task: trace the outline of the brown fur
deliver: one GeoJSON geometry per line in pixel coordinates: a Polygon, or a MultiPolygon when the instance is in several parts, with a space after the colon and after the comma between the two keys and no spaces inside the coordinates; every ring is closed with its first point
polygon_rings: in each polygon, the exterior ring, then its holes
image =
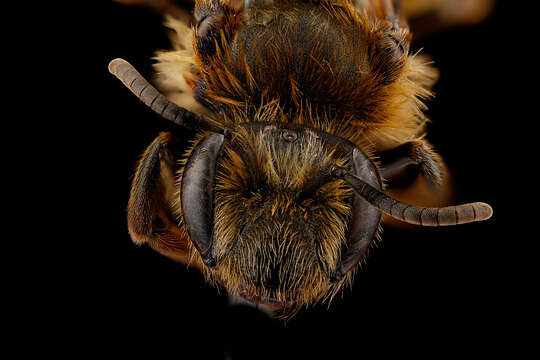
{"type": "MultiPolygon", "coordinates": [[[[313,43],[327,39],[328,47],[312,45],[303,74],[290,71],[293,48],[299,44],[287,43],[287,34],[293,31],[295,20],[304,9],[300,7],[286,7],[275,12],[263,11],[247,17],[246,27],[273,16],[285,19],[273,28],[266,24],[264,31],[257,33],[258,41],[248,43],[254,58],[250,66],[246,58],[246,49],[238,39],[240,35],[235,33],[234,43],[243,51],[238,51],[240,58],[231,54],[231,39],[226,37],[238,24],[238,18],[230,23],[233,28],[221,33],[219,54],[211,59],[211,64],[207,65],[191,50],[158,53],[156,68],[162,72],[160,83],[164,83],[174,67],[185,73],[189,67],[189,76],[205,78],[211,90],[210,95],[214,101],[221,101],[241,111],[249,111],[248,118],[266,104],[276,100],[283,102],[291,98],[297,111],[303,107],[317,108],[319,115],[334,112],[331,117],[356,128],[349,139],[357,144],[368,140],[379,151],[419,138],[423,133],[426,119],[422,112],[425,108],[421,101],[431,96],[430,88],[437,78],[437,72],[424,57],[406,52],[395,60],[378,53],[375,45],[367,48],[352,44],[354,39],[363,39],[363,43],[376,44],[380,47],[391,46],[385,36],[392,31],[391,23],[371,17],[365,12],[358,11],[348,3],[338,6],[327,3],[326,7],[315,8],[309,21],[318,24],[309,23],[306,27],[312,31],[303,38],[314,38],[313,43]],[[259,43],[272,49],[266,57],[262,58],[257,53],[259,43]],[[353,79],[342,78],[350,67],[361,69],[353,79]],[[374,71],[389,61],[392,65],[386,65],[386,77],[374,71]],[[307,94],[323,94],[313,100],[307,94]],[[249,98],[253,93],[262,93],[256,98],[249,98]],[[325,104],[321,107],[321,99],[327,99],[325,104]],[[268,73],[280,75],[269,78],[268,73]],[[320,23],[321,17],[326,18],[326,22],[320,23]],[[341,42],[342,46],[330,46],[341,42]],[[169,71],[164,72],[167,63],[169,71]]],[[[180,23],[169,20],[168,25],[176,31],[174,47],[181,47],[179,40],[191,35],[190,31],[180,23]]],[[[393,36],[400,39],[408,50],[409,35],[406,29],[398,29],[393,36]]],[[[177,88],[185,93],[187,88],[177,88]]]]}
{"type": "Polygon", "coordinates": [[[215,226],[217,255],[220,264],[216,271],[208,274],[212,279],[216,279],[234,293],[246,293],[249,298],[275,298],[286,303],[310,304],[324,296],[330,287],[328,279],[339,258],[340,251],[345,239],[345,232],[350,215],[350,206],[345,202],[353,193],[340,182],[332,182],[319,189],[315,195],[300,203],[296,202],[294,197],[305,185],[313,169],[336,163],[347,164],[347,159],[329,153],[315,137],[305,139],[292,150],[273,145],[272,140],[275,136],[275,130],[270,129],[263,132],[250,133],[246,131],[239,133],[239,140],[251,147],[256,156],[261,178],[265,179],[266,195],[245,193],[245,181],[250,175],[240,157],[233,150],[228,150],[221,163],[222,169],[217,180],[215,226]],[[271,267],[279,271],[279,288],[271,289],[258,285],[257,281],[266,282],[271,267]],[[251,229],[242,234],[243,229],[251,229]]]}
{"type": "MultiPolygon", "coordinates": [[[[423,100],[431,96],[430,88],[438,74],[421,56],[409,53],[410,34],[407,29],[373,16],[365,9],[357,9],[349,2],[320,1],[316,4],[291,1],[276,1],[273,7],[254,6],[245,11],[209,0],[202,0],[197,3],[195,16],[204,11],[223,11],[211,26],[214,38],[201,46],[194,30],[170,18],[166,24],[175,31],[172,50],[156,54],[157,84],[178,104],[199,114],[209,111],[193,100],[196,91],[204,91],[205,100],[217,107],[212,115],[217,121],[236,129],[234,141],[255,153],[256,169],[248,168],[236,149],[227,144],[218,165],[214,218],[215,248],[218,264],[214,270],[204,267],[200,256],[186,237],[179,200],[182,168],[176,176],[177,185],[171,185],[168,166],[161,166],[156,197],[147,206],[148,219],[137,218],[132,199],[129,207],[130,231],[136,243],[148,242],[159,251],[186,262],[190,261],[203,269],[209,281],[222,285],[230,292],[257,301],[274,300],[288,307],[290,315],[299,308],[333,296],[346,284],[352,282],[353,270],[335,286],[328,280],[340,257],[350,216],[352,191],[341,181],[329,182],[300,204],[294,197],[319,168],[332,164],[348,167],[348,158],[324,147],[314,134],[303,138],[292,151],[271,141],[279,135],[272,127],[260,132],[236,128],[236,124],[255,122],[291,123],[303,125],[347,139],[368,155],[411,141],[422,142],[425,121],[423,100]],[[147,228],[138,229],[156,217],[165,218],[165,230],[151,237],[147,228]],[[264,195],[250,192],[247,185],[253,176],[263,179],[264,195]],[[276,286],[264,285],[277,280],[276,286]]],[[[144,166],[142,161],[133,184],[132,198],[141,196],[137,179],[144,166]]],[[[143,193],[143,199],[152,199],[153,193],[143,193]]],[[[196,143],[207,134],[200,134],[196,143]]]]}

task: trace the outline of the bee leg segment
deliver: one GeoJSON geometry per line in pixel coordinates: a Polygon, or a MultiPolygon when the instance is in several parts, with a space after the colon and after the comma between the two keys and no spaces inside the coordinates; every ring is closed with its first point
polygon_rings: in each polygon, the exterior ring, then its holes
{"type": "Polygon", "coordinates": [[[179,227],[172,210],[171,204],[174,197],[175,173],[175,159],[170,150],[173,139],[172,134],[164,132],[157,137],[145,151],[138,165],[132,185],[127,212],[128,230],[133,241],[138,245],[147,244],[160,253],[176,261],[188,264],[189,260],[189,240],[185,231],[179,227]]]}
{"type": "Polygon", "coordinates": [[[403,185],[407,186],[421,173],[430,185],[440,185],[442,181],[442,175],[439,156],[432,150],[430,144],[423,140],[418,140],[403,144],[380,155],[381,175],[386,181],[389,188],[403,185]]]}

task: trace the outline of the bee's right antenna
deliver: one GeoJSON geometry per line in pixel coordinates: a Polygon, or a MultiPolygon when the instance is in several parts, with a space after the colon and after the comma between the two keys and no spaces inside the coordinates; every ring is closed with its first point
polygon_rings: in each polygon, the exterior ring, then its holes
{"type": "Polygon", "coordinates": [[[358,177],[349,173],[346,169],[334,165],[330,170],[331,174],[336,178],[342,179],[346,182],[361,196],[371,204],[379,209],[383,212],[399,220],[412,224],[424,226],[441,226],[465,224],[477,221],[487,220],[492,216],[493,212],[492,208],[486,203],[479,202],[454,206],[429,208],[417,206],[409,205],[392,198],[376,189],[358,177]]]}
{"type": "Polygon", "coordinates": [[[200,117],[189,111],[173,103],[158,91],[129,63],[125,60],[118,58],[111,61],[108,67],[110,73],[114,75],[144,103],[161,116],[181,126],[193,129],[202,129],[222,134],[229,138],[231,134],[231,130],[219,123],[210,119],[200,117]]]}

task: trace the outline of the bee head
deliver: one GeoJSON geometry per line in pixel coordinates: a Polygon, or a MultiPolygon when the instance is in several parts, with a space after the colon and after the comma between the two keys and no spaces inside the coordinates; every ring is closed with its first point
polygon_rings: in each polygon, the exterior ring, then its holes
{"type": "Polygon", "coordinates": [[[219,134],[210,135],[196,145],[186,165],[182,179],[181,195],[183,218],[191,238],[206,267],[208,278],[224,286],[229,292],[259,303],[275,303],[294,308],[298,305],[311,304],[335,293],[346,281],[346,275],[360,259],[378,229],[380,212],[371,206],[371,211],[361,205],[351,188],[344,181],[332,178],[329,170],[333,165],[355,169],[363,166],[375,186],[381,186],[374,165],[363,155],[352,157],[350,146],[331,146],[331,136],[310,128],[281,123],[259,123],[238,125],[229,141],[219,134]],[[360,239],[369,238],[362,249],[354,247],[354,259],[343,250],[360,239]],[[364,221],[361,230],[355,225],[357,221],[364,221]]]}

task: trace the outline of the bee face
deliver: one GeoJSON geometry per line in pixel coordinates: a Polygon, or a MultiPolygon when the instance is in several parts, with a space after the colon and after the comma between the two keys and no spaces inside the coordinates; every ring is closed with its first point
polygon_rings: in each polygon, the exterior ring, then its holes
{"type": "Polygon", "coordinates": [[[214,228],[214,253],[218,266],[209,273],[212,278],[226,287],[231,293],[240,294],[254,301],[304,304],[313,302],[324,296],[330,288],[330,277],[338,262],[341,248],[346,238],[346,231],[351,212],[352,192],[341,182],[332,182],[305,192],[310,181],[331,164],[338,163],[348,167],[348,158],[343,154],[328,151],[315,133],[305,130],[284,128],[274,125],[268,125],[256,130],[239,130],[226,148],[218,165],[218,174],[216,180],[214,228]]]}

